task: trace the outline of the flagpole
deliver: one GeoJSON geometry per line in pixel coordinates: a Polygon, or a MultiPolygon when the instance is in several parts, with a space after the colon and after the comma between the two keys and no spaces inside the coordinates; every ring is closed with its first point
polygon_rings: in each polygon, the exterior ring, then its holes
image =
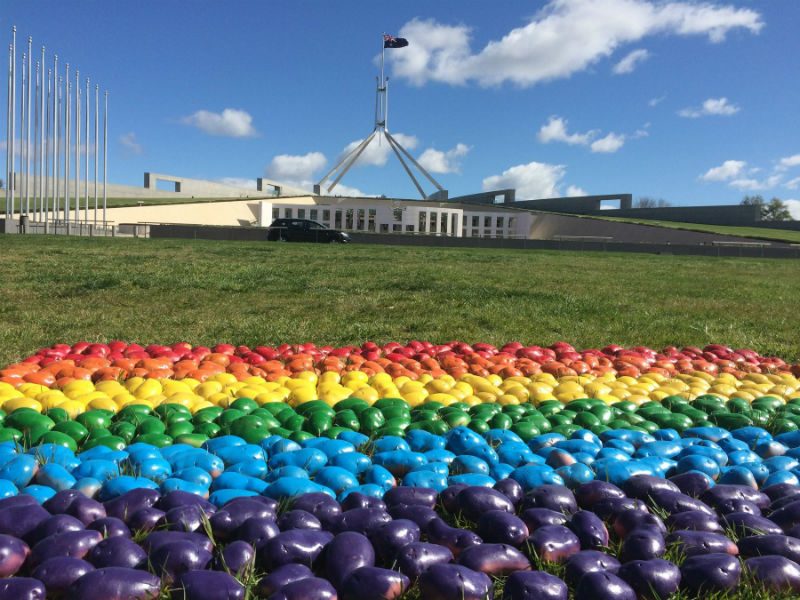
{"type": "Polygon", "coordinates": [[[98,145],[99,103],[99,85],[96,84],[95,89],[95,112],[94,135],[94,226],[97,227],[98,209],[98,156],[99,152],[98,145]]]}
{"type": "Polygon", "coordinates": [[[9,52],[7,106],[6,143],[6,157],[5,194],[6,198],[5,211],[6,224],[10,217],[10,209],[13,177],[12,174],[12,152],[13,146],[10,139],[11,133],[12,87],[12,48],[9,44],[9,52]]]}
{"type": "Polygon", "coordinates": [[[10,150],[11,175],[10,180],[11,213],[10,217],[13,221],[15,208],[15,199],[14,192],[17,187],[16,182],[15,164],[16,127],[16,26],[12,26],[12,53],[11,98],[11,117],[10,150]]]}
{"type": "Polygon", "coordinates": [[[103,143],[103,224],[105,228],[107,225],[107,164],[108,160],[107,156],[108,148],[108,90],[106,90],[104,94],[104,120],[103,143]]]}
{"type": "Polygon", "coordinates": [[[25,214],[29,216],[30,208],[30,196],[31,152],[31,117],[32,57],[32,36],[28,36],[28,57],[27,70],[28,74],[27,91],[26,128],[27,126],[26,139],[26,174],[25,197],[25,214]]]}
{"type": "Polygon", "coordinates": [[[75,222],[77,225],[80,221],[80,192],[79,187],[80,165],[81,122],[81,116],[80,112],[81,104],[80,72],[76,69],[75,76],[75,172],[74,188],[75,196],[75,222]]]}
{"type": "Polygon", "coordinates": [[[88,225],[89,217],[89,145],[90,125],[89,121],[90,113],[90,80],[87,76],[85,83],[85,145],[84,152],[85,168],[84,191],[85,200],[84,213],[84,219],[88,225]]]}
{"type": "Polygon", "coordinates": [[[25,181],[25,148],[26,150],[25,141],[26,105],[25,101],[26,95],[26,87],[27,83],[25,66],[26,62],[26,53],[23,51],[22,59],[21,82],[20,113],[20,164],[19,169],[20,173],[19,196],[19,212],[20,216],[24,214],[25,181]]]}
{"type": "Polygon", "coordinates": [[[71,208],[70,203],[69,177],[70,167],[71,135],[71,84],[69,63],[66,63],[65,76],[65,98],[64,102],[65,136],[64,195],[64,218],[67,235],[69,232],[70,212],[71,208]]]}

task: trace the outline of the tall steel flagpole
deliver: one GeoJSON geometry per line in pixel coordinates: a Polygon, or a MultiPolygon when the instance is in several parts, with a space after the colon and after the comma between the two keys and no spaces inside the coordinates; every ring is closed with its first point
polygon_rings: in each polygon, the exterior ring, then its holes
{"type": "Polygon", "coordinates": [[[13,66],[12,59],[12,48],[9,44],[8,84],[7,93],[7,110],[6,133],[6,153],[5,190],[5,216],[7,224],[11,217],[10,212],[12,181],[12,151],[11,134],[12,100],[12,70],[13,66]]]}
{"type": "Polygon", "coordinates": [[[26,174],[25,197],[25,214],[29,216],[30,210],[30,194],[31,154],[31,114],[32,60],[32,36],[28,36],[28,58],[27,67],[28,83],[27,87],[26,132],[26,174]]]}
{"type": "Polygon", "coordinates": [[[41,64],[39,108],[40,135],[39,146],[39,184],[38,188],[39,204],[39,212],[37,220],[41,221],[43,215],[44,193],[44,179],[43,179],[45,159],[45,94],[44,90],[45,58],[45,46],[42,46],[41,55],[41,64]]]}
{"type": "Polygon", "coordinates": [[[105,228],[107,225],[107,163],[108,119],[108,90],[106,90],[104,96],[105,100],[104,115],[103,151],[103,224],[105,228]]]}
{"type": "Polygon", "coordinates": [[[89,122],[90,110],[90,89],[89,85],[90,81],[87,76],[85,84],[85,136],[84,155],[85,167],[84,190],[85,203],[84,216],[84,220],[88,225],[89,217],[89,140],[90,126],[89,122]]]}
{"type": "Polygon", "coordinates": [[[26,92],[26,72],[25,67],[27,55],[23,52],[22,59],[21,86],[20,109],[20,164],[19,168],[20,176],[19,189],[20,187],[19,211],[20,215],[24,214],[24,208],[25,186],[26,181],[25,176],[25,149],[26,151],[25,141],[26,103],[25,104],[26,92]]]}
{"type": "Polygon", "coordinates": [[[51,98],[52,94],[51,78],[52,76],[52,69],[47,69],[47,86],[46,107],[45,111],[46,115],[45,146],[45,181],[43,193],[45,206],[44,218],[46,227],[50,220],[50,203],[51,171],[50,151],[52,134],[51,98]]]}
{"type": "Polygon", "coordinates": [[[69,175],[70,171],[71,131],[70,121],[71,113],[71,84],[69,70],[69,63],[67,63],[65,73],[65,100],[64,104],[65,112],[65,156],[64,179],[64,220],[68,230],[69,226],[71,205],[70,207],[69,175]]]}
{"type": "Polygon", "coordinates": [[[52,174],[53,174],[52,186],[53,206],[53,212],[52,219],[55,225],[58,219],[59,195],[59,122],[60,100],[60,88],[58,72],[58,54],[54,55],[53,80],[53,104],[52,108],[53,114],[53,140],[52,144],[53,162],[52,174]]]}
{"type": "Polygon", "coordinates": [[[11,218],[13,221],[15,209],[15,197],[14,192],[17,188],[16,171],[15,167],[16,137],[16,26],[12,26],[12,65],[11,88],[11,120],[10,149],[11,175],[10,179],[11,201],[11,218]]]}
{"type": "Polygon", "coordinates": [[[80,164],[80,145],[81,137],[80,106],[81,102],[80,73],[76,68],[75,77],[75,168],[75,178],[74,183],[75,201],[75,220],[76,224],[80,222],[80,199],[79,186],[80,164]]]}
{"type": "Polygon", "coordinates": [[[94,138],[94,226],[97,227],[98,211],[98,159],[99,153],[98,142],[99,108],[99,85],[95,84],[95,109],[94,138]]]}
{"type": "Polygon", "coordinates": [[[36,61],[36,71],[33,116],[34,125],[33,158],[32,178],[33,190],[33,206],[32,214],[34,222],[37,218],[37,197],[38,191],[37,166],[39,151],[39,116],[38,112],[39,100],[39,86],[40,66],[38,61],[36,61]]]}

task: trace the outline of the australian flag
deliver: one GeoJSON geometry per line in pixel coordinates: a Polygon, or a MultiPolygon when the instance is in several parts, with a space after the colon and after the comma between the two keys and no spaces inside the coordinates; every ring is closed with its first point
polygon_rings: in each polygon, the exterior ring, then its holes
{"type": "Polygon", "coordinates": [[[382,37],[384,37],[384,48],[400,48],[408,46],[408,41],[404,38],[399,38],[386,34],[382,37]]]}

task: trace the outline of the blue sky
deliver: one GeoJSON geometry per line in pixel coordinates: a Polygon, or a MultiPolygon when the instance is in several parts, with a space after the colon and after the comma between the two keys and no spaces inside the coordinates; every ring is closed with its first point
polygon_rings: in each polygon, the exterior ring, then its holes
{"type": "MultiPolygon", "coordinates": [[[[49,65],[54,52],[110,91],[110,182],[141,185],[144,170],[215,180],[241,180],[245,186],[261,175],[301,185],[316,181],[348,145],[371,132],[380,35],[383,31],[407,37],[409,47],[387,51],[390,86],[390,128],[454,196],[497,187],[518,187],[520,197],[624,192],[665,199],[675,205],[737,203],[746,193],[800,200],[800,87],[798,73],[800,6],[796,0],[723,0],[706,2],[658,0],[415,1],[279,2],[233,0],[218,2],[4,0],[0,26],[0,43],[8,45],[11,24],[17,24],[19,49],[30,34],[37,50],[45,43],[49,65]]],[[[414,197],[416,192],[384,145],[373,149],[343,181],[351,191],[414,197]]]]}

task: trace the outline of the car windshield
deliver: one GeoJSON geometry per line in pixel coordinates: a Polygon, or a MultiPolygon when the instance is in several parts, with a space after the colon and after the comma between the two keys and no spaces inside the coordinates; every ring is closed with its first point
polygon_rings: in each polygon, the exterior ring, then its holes
{"type": "Polygon", "coordinates": [[[329,228],[324,225],[314,221],[310,221],[309,220],[308,225],[310,229],[327,229],[329,228]]]}

